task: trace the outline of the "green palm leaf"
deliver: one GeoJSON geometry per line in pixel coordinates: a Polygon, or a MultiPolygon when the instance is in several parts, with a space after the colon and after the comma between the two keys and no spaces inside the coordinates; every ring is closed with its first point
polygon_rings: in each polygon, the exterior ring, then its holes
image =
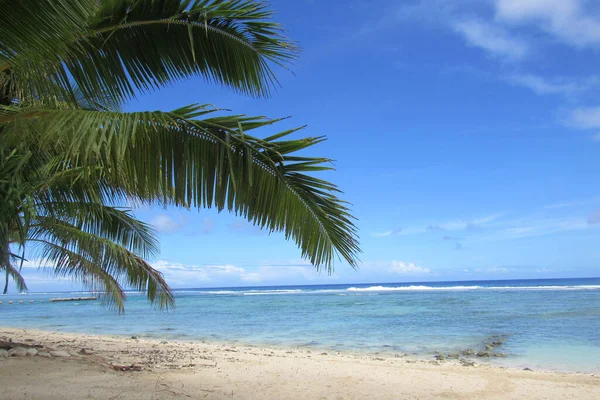
{"type": "MultiPolygon", "coordinates": [[[[173,296],[161,273],[153,268],[139,256],[127,249],[123,244],[128,244],[127,240],[120,242],[114,238],[114,220],[106,226],[101,226],[106,223],[100,219],[93,222],[94,228],[101,233],[109,233],[102,235],[91,233],[78,226],[70,224],[68,219],[58,219],[54,217],[38,216],[29,233],[28,241],[37,244],[36,249],[43,263],[48,263],[54,266],[54,270],[57,275],[67,275],[80,278],[87,285],[96,288],[100,285],[105,292],[110,303],[115,303],[122,312],[125,295],[118,282],[123,281],[131,288],[147,293],[150,302],[158,301],[160,307],[173,306],[173,296]],[[103,237],[112,236],[113,240],[103,237]]],[[[141,226],[137,229],[145,230],[145,226],[141,226]]],[[[106,211],[105,215],[112,211],[106,211]]]]}
{"type": "Polygon", "coordinates": [[[215,207],[233,212],[270,231],[280,231],[297,243],[303,253],[317,268],[324,267],[331,273],[336,253],[352,265],[356,265],[356,255],[359,250],[355,227],[346,204],[335,195],[340,191],[335,185],[305,173],[331,169],[329,158],[296,157],[296,153],[322,141],[322,137],[284,140],[297,130],[291,130],[263,139],[248,135],[249,131],[278,122],[259,117],[233,116],[206,118],[207,114],[216,111],[200,106],[190,106],[169,112],[123,113],[80,110],[28,109],[10,115],[10,119],[5,119],[6,139],[14,137],[15,143],[30,135],[30,140],[43,146],[57,146],[67,159],[74,160],[83,165],[98,165],[106,174],[107,181],[124,190],[128,196],[186,207],[215,207]],[[44,132],[41,138],[37,132],[44,132]]]}
{"type": "Polygon", "coordinates": [[[136,220],[128,211],[113,206],[133,201],[190,207],[215,207],[220,211],[226,209],[267,230],[282,232],[296,243],[314,265],[331,273],[336,256],[355,266],[359,247],[353,219],[336,186],[309,174],[331,169],[331,159],[300,156],[299,152],[325,140],[321,137],[290,139],[296,128],[263,138],[248,133],[279,121],[236,115],[214,117],[215,109],[193,105],[169,112],[118,113],[119,105],[138,94],[190,76],[199,76],[250,96],[266,96],[277,82],[272,67],[285,67],[296,57],[296,48],[271,19],[273,14],[264,3],[249,0],[0,0],[0,267],[20,285],[25,283],[12,265],[16,257],[10,250],[32,243],[42,259],[55,265],[55,273],[77,277],[89,286],[103,288],[110,302],[122,310],[125,286],[148,292],[149,299],[163,306],[171,304],[173,298],[161,274],[144,261],[158,250],[151,228],[136,220]]]}
{"type": "Polygon", "coordinates": [[[45,0],[33,0],[26,2],[0,1],[0,72],[9,70],[16,85],[28,96],[38,96],[50,93],[67,99],[75,84],[87,99],[96,99],[107,94],[113,98],[124,99],[134,96],[136,92],[158,88],[170,82],[194,75],[204,76],[208,80],[222,84],[242,93],[254,96],[266,96],[277,79],[268,63],[284,66],[295,57],[296,47],[281,34],[281,27],[270,19],[273,13],[262,3],[254,1],[193,1],[170,0],[152,1],[124,0],[88,1],[84,7],[78,1],[64,0],[56,2],[45,0]]]}
{"type": "MultiPolygon", "coordinates": [[[[20,290],[26,290],[25,281],[13,262],[24,257],[12,254],[11,247],[19,245],[23,250],[28,245],[28,253],[40,259],[42,265],[53,265],[55,274],[60,276],[67,275],[80,280],[91,288],[102,290],[108,303],[116,305],[121,312],[125,298],[124,288],[131,288],[147,293],[149,300],[161,307],[173,306],[173,296],[161,273],[153,268],[143,259],[157,255],[158,246],[151,228],[133,217],[128,210],[104,205],[111,197],[105,194],[116,192],[103,177],[102,170],[94,168],[71,167],[65,160],[54,155],[46,149],[27,147],[25,139],[15,150],[8,151],[0,146],[0,154],[8,154],[0,163],[0,192],[2,207],[0,226],[4,234],[0,254],[0,270],[15,281],[20,290]],[[1,182],[10,182],[7,186],[1,182]]],[[[13,147],[7,140],[3,144],[13,147]]]]}

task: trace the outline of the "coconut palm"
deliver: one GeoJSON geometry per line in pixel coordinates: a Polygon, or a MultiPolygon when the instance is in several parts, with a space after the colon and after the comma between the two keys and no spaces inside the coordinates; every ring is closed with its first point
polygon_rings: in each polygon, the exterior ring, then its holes
{"type": "Polygon", "coordinates": [[[146,292],[150,300],[162,307],[167,307],[173,303],[171,291],[160,273],[152,268],[144,259],[156,254],[158,247],[151,228],[134,218],[128,210],[110,206],[107,202],[117,202],[124,192],[112,184],[101,169],[73,165],[65,166],[62,159],[32,146],[28,149],[23,143],[18,148],[10,150],[0,147],[0,192],[4,201],[1,208],[5,223],[3,235],[7,237],[0,252],[7,279],[12,276],[19,290],[26,290],[26,284],[21,272],[27,244],[29,255],[39,260],[41,265],[52,265],[56,275],[77,278],[90,288],[101,291],[105,300],[122,311],[125,295],[122,282],[131,288],[146,292]]]}
{"type": "MultiPolygon", "coordinates": [[[[331,169],[330,159],[301,156],[297,153],[324,140],[323,136],[289,140],[296,128],[263,138],[248,133],[279,121],[260,117],[214,114],[218,109],[207,106],[192,105],[168,112],[162,111],[126,113],[119,111],[120,104],[140,94],[174,81],[197,75],[249,96],[267,96],[276,82],[272,65],[287,66],[296,55],[295,46],[281,34],[279,26],[270,20],[272,13],[263,3],[249,0],[31,0],[24,2],[0,0],[0,144],[5,158],[14,152],[14,159],[3,168],[0,225],[0,268],[17,277],[8,259],[19,260],[11,249],[24,245],[27,238],[45,228],[28,224],[25,210],[37,201],[29,198],[39,192],[29,188],[16,190],[14,184],[36,186],[28,180],[44,169],[42,176],[81,174],[72,189],[66,181],[52,190],[58,204],[77,190],[77,205],[91,203],[110,208],[118,198],[185,207],[215,207],[233,212],[270,231],[280,231],[297,243],[303,255],[317,267],[331,271],[336,255],[354,266],[359,249],[355,227],[346,204],[337,197],[337,186],[307,173],[331,169]],[[36,160],[32,173],[16,173],[13,169],[39,149],[43,162],[36,160]],[[90,189],[91,182],[100,173],[102,187],[90,189]]],[[[32,215],[52,215],[77,227],[80,221],[53,206],[49,209],[33,207],[32,215]]],[[[153,247],[146,241],[141,248],[103,236],[143,259],[153,247]]],[[[87,251],[81,241],[75,252],[87,251]]],[[[81,232],[98,233],[83,226],[81,232]]],[[[87,277],[82,266],[80,277],[87,277]]],[[[169,293],[165,285],[161,293],[169,293]]]]}

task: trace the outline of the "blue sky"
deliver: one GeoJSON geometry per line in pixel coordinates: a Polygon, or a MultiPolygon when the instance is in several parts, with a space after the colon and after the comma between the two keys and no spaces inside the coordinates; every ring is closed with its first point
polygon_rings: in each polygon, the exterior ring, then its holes
{"type": "MultiPolygon", "coordinates": [[[[357,218],[363,252],[359,272],[338,261],[334,276],[319,275],[280,234],[269,235],[228,214],[207,210],[136,209],[136,215],[155,225],[161,238],[161,257],[152,261],[174,287],[196,287],[359,282],[386,282],[599,276],[600,267],[600,3],[582,0],[532,0],[306,1],[271,1],[279,20],[304,51],[292,71],[277,70],[281,85],[270,99],[250,99],[195,78],[144,96],[126,106],[125,110],[168,110],[192,103],[211,103],[238,113],[292,118],[279,124],[279,130],[308,124],[299,135],[328,135],[328,141],[313,149],[313,154],[332,157],[337,171],[325,175],[341,187],[357,218]]],[[[28,274],[31,290],[61,289],[68,284],[54,281],[31,268],[28,274]]]]}

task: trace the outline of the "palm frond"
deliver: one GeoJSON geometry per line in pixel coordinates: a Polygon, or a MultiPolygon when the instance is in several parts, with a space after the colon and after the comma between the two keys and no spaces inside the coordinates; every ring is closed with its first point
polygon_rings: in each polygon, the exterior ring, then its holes
{"type": "Polygon", "coordinates": [[[298,157],[294,154],[325,140],[321,137],[285,140],[294,130],[285,131],[265,139],[256,138],[246,132],[278,122],[259,117],[233,116],[206,118],[208,114],[214,111],[201,106],[190,106],[170,112],[120,113],[93,112],[82,110],[29,110],[18,113],[5,123],[5,130],[18,133],[17,138],[21,141],[27,134],[35,136],[37,132],[44,132],[43,136],[37,138],[42,146],[54,145],[62,148],[66,157],[82,165],[97,165],[107,172],[107,179],[134,197],[187,207],[216,207],[220,210],[226,209],[269,231],[280,231],[296,242],[302,252],[317,268],[325,267],[331,273],[336,253],[352,265],[356,265],[356,255],[359,251],[355,227],[347,205],[335,195],[340,192],[335,185],[306,174],[311,172],[331,169],[330,160],[323,158],[298,157]]]}
{"type": "Polygon", "coordinates": [[[40,263],[52,265],[53,271],[56,277],[70,277],[81,282],[89,289],[96,291],[101,291],[107,304],[116,306],[121,313],[124,309],[124,303],[126,295],[118,280],[96,263],[89,260],[81,254],[62,245],[41,239],[33,239],[29,240],[36,245],[37,252],[40,256],[40,263]]]}
{"type": "Polygon", "coordinates": [[[37,63],[54,62],[59,60],[58,55],[67,52],[70,43],[76,42],[78,38],[87,34],[87,22],[99,11],[99,3],[95,0],[34,0],[22,1],[0,0],[0,71],[10,69],[14,61],[25,54],[29,60],[37,63]]]}
{"type": "Polygon", "coordinates": [[[167,308],[174,305],[173,296],[161,273],[153,268],[140,257],[119,244],[91,233],[86,232],[67,222],[53,217],[38,217],[36,224],[32,225],[28,241],[42,245],[38,251],[41,259],[53,265],[55,273],[59,275],[71,275],[82,280],[86,284],[94,283],[104,285],[107,293],[121,310],[124,296],[122,289],[118,282],[122,281],[129,287],[146,293],[148,298],[152,303],[157,302],[161,308],[167,308]],[[89,281],[90,276],[95,280],[89,281]]]}
{"type": "MultiPolygon", "coordinates": [[[[0,274],[3,272],[5,275],[6,273],[7,281],[9,277],[13,280],[17,288],[21,292],[27,290],[27,286],[24,278],[18,269],[14,267],[12,263],[8,262],[9,263],[0,263],[0,274]]],[[[4,292],[6,294],[6,287],[4,292]]]]}
{"type": "Polygon", "coordinates": [[[67,222],[75,228],[79,230],[100,238],[106,239],[144,258],[152,258],[158,254],[158,243],[154,235],[154,230],[147,224],[134,218],[129,210],[108,206],[95,202],[71,202],[59,201],[57,202],[38,202],[35,206],[39,215],[30,223],[30,227],[39,227],[46,229],[45,219],[50,216],[67,222]]]}
{"type": "Polygon", "coordinates": [[[155,89],[173,81],[196,75],[252,96],[267,96],[276,81],[271,64],[286,66],[296,56],[296,48],[282,33],[281,26],[269,20],[273,14],[264,3],[251,0],[200,0],[196,1],[166,0],[162,1],[106,0],[89,7],[88,12],[81,12],[81,6],[76,1],[62,0],[54,7],[48,6],[49,0],[31,0],[21,7],[0,9],[0,27],[24,7],[26,15],[17,20],[27,22],[17,28],[13,22],[0,29],[0,42],[5,42],[0,51],[6,69],[10,69],[20,89],[31,96],[52,94],[69,99],[76,85],[87,99],[98,99],[102,94],[121,100],[133,97],[137,92],[155,89]],[[38,3],[43,4],[36,18],[30,17],[32,10],[37,10],[38,3]],[[47,37],[39,35],[52,23],[47,37]],[[69,9],[63,16],[63,8],[69,9]],[[52,44],[43,47],[50,40],[52,44]]]}

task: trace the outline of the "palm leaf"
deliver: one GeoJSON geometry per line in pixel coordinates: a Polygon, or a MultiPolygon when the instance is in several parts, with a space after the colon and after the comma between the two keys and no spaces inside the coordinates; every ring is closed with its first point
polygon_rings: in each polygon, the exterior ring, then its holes
{"type": "Polygon", "coordinates": [[[48,263],[54,266],[54,270],[57,275],[69,275],[80,279],[87,285],[102,285],[110,301],[115,303],[122,312],[124,294],[118,282],[123,280],[129,287],[146,293],[151,302],[157,301],[161,308],[173,306],[173,297],[170,289],[159,271],[154,269],[140,257],[113,241],[82,230],[66,221],[50,217],[38,217],[36,223],[32,227],[27,241],[38,244],[37,251],[43,263],[48,263]]]}
{"type": "Polygon", "coordinates": [[[122,100],[134,96],[136,92],[159,88],[170,82],[195,75],[203,76],[209,81],[220,83],[242,93],[254,96],[266,96],[276,82],[270,63],[285,66],[295,57],[296,47],[282,35],[280,26],[270,20],[273,13],[262,3],[250,0],[245,1],[203,0],[196,1],[166,0],[161,1],[107,0],[84,7],[72,0],[60,0],[53,7],[48,0],[31,0],[27,3],[17,2],[15,7],[4,4],[0,9],[0,50],[0,72],[10,70],[13,78],[26,97],[52,94],[64,98],[70,98],[75,86],[89,99],[96,99],[103,95],[122,100]],[[48,31],[48,37],[38,34],[48,31]]]}
{"type": "MultiPolygon", "coordinates": [[[[7,283],[9,277],[14,281],[16,285],[18,290],[22,292],[27,290],[27,286],[25,280],[18,269],[14,267],[12,263],[8,262],[9,263],[0,263],[0,272],[5,272],[7,279],[7,283]]],[[[6,293],[6,287],[3,292],[6,293]]]]}
{"type": "Polygon", "coordinates": [[[331,169],[328,159],[295,156],[297,152],[321,142],[323,137],[284,140],[296,130],[289,130],[265,139],[256,138],[246,132],[277,122],[258,117],[232,116],[198,119],[214,111],[200,106],[190,106],[171,112],[113,113],[78,110],[27,109],[12,115],[11,120],[5,122],[6,132],[16,132],[14,141],[21,141],[29,135],[43,146],[55,145],[61,148],[67,158],[83,165],[100,165],[107,175],[106,179],[126,192],[128,196],[186,207],[216,207],[220,210],[226,209],[269,231],[279,231],[295,241],[303,253],[319,270],[323,266],[331,273],[336,253],[352,265],[356,265],[356,255],[359,251],[355,227],[346,204],[336,196],[339,191],[335,185],[305,174],[312,171],[331,169]],[[41,138],[37,132],[45,132],[41,138]]]}
{"type": "Polygon", "coordinates": [[[109,206],[96,202],[70,202],[61,201],[57,202],[40,202],[35,205],[39,216],[29,224],[31,228],[41,227],[45,229],[48,224],[40,222],[49,216],[67,221],[77,229],[100,238],[106,239],[144,258],[152,258],[158,254],[158,244],[152,228],[146,224],[134,218],[129,210],[109,206]]]}

